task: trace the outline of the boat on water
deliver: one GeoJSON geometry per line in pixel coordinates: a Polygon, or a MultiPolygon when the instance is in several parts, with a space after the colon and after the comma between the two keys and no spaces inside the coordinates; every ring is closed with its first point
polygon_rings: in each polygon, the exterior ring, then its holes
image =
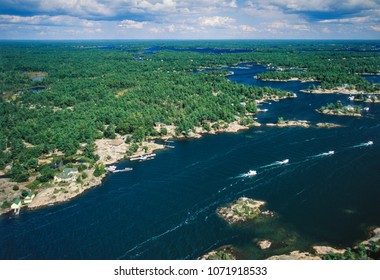
{"type": "Polygon", "coordinates": [[[367,112],[369,111],[369,107],[364,107],[363,110],[367,112]]]}
{"type": "Polygon", "coordinates": [[[131,161],[135,161],[137,160],[141,162],[142,161],[144,161],[154,159],[154,157],[157,155],[154,153],[150,154],[143,155],[132,157],[130,159],[131,161]]]}
{"type": "Polygon", "coordinates": [[[268,112],[268,109],[262,109],[261,112],[268,112]]]}
{"type": "Polygon", "coordinates": [[[278,161],[277,163],[283,165],[281,164],[285,164],[289,163],[289,159],[286,159],[282,161],[278,161]]]}
{"type": "Polygon", "coordinates": [[[347,98],[351,101],[354,101],[355,97],[356,96],[350,96],[347,98]]]}
{"type": "Polygon", "coordinates": [[[107,171],[114,172],[115,171],[117,167],[114,165],[109,166],[105,167],[106,172],[107,171]]]}
{"type": "Polygon", "coordinates": [[[123,169],[111,171],[113,173],[126,172],[131,171],[134,169],[132,168],[125,168],[123,169]]]}
{"type": "Polygon", "coordinates": [[[257,171],[253,170],[248,170],[250,171],[246,173],[245,176],[249,177],[257,175],[257,171]]]}
{"type": "Polygon", "coordinates": [[[373,141],[369,141],[365,144],[369,145],[373,145],[373,141]]]}
{"type": "Polygon", "coordinates": [[[336,153],[334,151],[330,151],[326,154],[328,155],[332,155],[336,153]]]}
{"type": "Polygon", "coordinates": [[[117,170],[116,168],[118,168],[114,165],[109,166],[105,167],[105,170],[110,172],[113,173],[125,172],[133,170],[133,168],[128,168],[128,167],[126,168],[117,170]]]}

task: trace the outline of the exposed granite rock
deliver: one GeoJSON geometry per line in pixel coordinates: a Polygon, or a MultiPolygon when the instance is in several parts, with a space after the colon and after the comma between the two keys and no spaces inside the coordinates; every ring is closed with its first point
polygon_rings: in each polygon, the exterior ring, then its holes
{"type": "Polygon", "coordinates": [[[271,241],[267,240],[261,240],[257,242],[257,246],[262,250],[265,250],[271,247],[272,244],[271,241]]]}
{"type": "Polygon", "coordinates": [[[320,128],[336,128],[341,127],[343,126],[338,124],[332,123],[317,123],[316,126],[320,128]]]}
{"type": "Polygon", "coordinates": [[[283,120],[285,121],[281,121],[275,124],[273,123],[268,123],[267,126],[270,126],[275,127],[273,126],[280,127],[302,127],[306,128],[310,127],[310,125],[309,121],[303,120],[283,120]]]}
{"type": "Polygon", "coordinates": [[[326,246],[313,246],[313,250],[314,249],[316,254],[319,255],[326,255],[331,253],[334,254],[343,254],[347,251],[344,249],[336,249],[332,247],[326,246]]]}
{"type": "Polygon", "coordinates": [[[307,252],[293,251],[288,254],[273,256],[266,259],[269,260],[320,260],[322,259],[318,256],[316,256],[307,252]]]}

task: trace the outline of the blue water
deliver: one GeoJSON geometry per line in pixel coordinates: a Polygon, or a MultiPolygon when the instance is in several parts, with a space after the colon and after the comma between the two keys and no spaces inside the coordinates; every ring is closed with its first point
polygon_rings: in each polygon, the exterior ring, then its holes
{"type": "Polygon", "coordinates": [[[139,163],[122,162],[119,167],[132,166],[133,172],[110,174],[102,185],[90,190],[69,202],[32,211],[23,208],[19,217],[11,215],[0,216],[0,259],[195,259],[206,252],[224,245],[233,245],[240,258],[264,258],[272,254],[281,253],[297,249],[307,249],[313,244],[328,244],[341,247],[348,246],[366,237],[370,226],[380,226],[380,161],[380,104],[368,104],[370,109],[363,118],[324,116],[316,113],[315,109],[329,102],[341,101],[348,104],[347,95],[314,95],[299,93],[300,89],[307,88],[309,84],[294,82],[263,82],[253,79],[254,74],[266,70],[260,66],[249,65],[247,69],[228,68],[236,74],[229,77],[232,81],[253,85],[270,86],[295,91],[299,98],[262,104],[269,111],[258,115],[258,121],[264,123],[276,121],[279,115],[287,119],[304,119],[313,122],[332,122],[342,124],[343,128],[332,129],[304,128],[273,128],[264,126],[233,134],[205,135],[202,139],[175,141],[176,148],[157,152],[156,160],[139,163]],[[276,212],[277,218],[266,222],[230,226],[215,214],[216,208],[242,196],[268,201],[267,208],[276,212]],[[261,238],[270,238],[277,245],[263,253],[256,249],[255,242],[261,238]],[[251,169],[257,170],[258,174],[251,178],[244,178],[240,176],[251,169]],[[277,165],[273,163],[289,158],[289,165],[277,165]],[[331,156],[321,155],[333,149],[336,153],[331,156]],[[371,146],[364,145],[369,140],[375,143],[371,146]]]}
{"type": "Polygon", "coordinates": [[[380,84],[380,75],[364,75],[362,76],[370,82],[376,84],[380,84]]]}

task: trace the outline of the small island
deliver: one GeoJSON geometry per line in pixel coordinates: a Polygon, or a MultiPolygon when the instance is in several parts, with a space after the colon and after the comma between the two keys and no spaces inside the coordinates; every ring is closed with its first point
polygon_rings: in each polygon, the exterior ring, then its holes
{"type": "Polygon", "coordinates": [[[273,127],[275,126],[278,127],[300,127],[309,128],[310,126],[310,122],[305,120],[285,120],[281,117],[279,117],[277,123],[268,123],[265,125],[273,127]]]}
{"type": "Polygon", "coordinates": [[[346,116],[350,116],[361,117],[362,115],[362,107],[360,106],[355,106],[349,105],[345,106],[344,107],[340,100],[336,102],[338,103],[332,104],[334,103],[330,103],[325,106],[323,106],[316,110],[318,113],[327,115],[346,116]]]}
{"type": "Polygon", "coordinates": [[[221,207],[217,209],[217,214],[229,223],[229,224],[233,224],[239,222],[243,222],[257,218],[259,216],[274,216],[274,212],[266,211],[262,212],[260,208],[266,204],[266,202],[243,197],[237,200],[231,204],[225,207],[221,207]]]}
{"type": "Polygon", "coordinates": [[[350,97],[353,99],[348,98],[351,100],[358,102],[371,103],[380,103],[380,98],[378,96],[370,94],[360,94],[353,97],[350,97]]]}
{"type": "Polygon", "coordinates": [[[323,123],[318,123],[317,122],[316,127],[321,128],[336,128],[343,127],[343,126],[338,124],[325,122],[323,123]]]}

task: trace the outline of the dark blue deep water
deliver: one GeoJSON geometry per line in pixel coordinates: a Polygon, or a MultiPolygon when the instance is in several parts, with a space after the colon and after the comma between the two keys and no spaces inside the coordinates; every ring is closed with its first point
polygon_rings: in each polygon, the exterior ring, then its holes
{"type": "Polygon", "coordinates": [[[342,128],[331,129],[311,128],[273,128],[264,126],[233,134],[205,135],[202,139],[178,141],[174,143],[177,148],[158,152],[156,160],[140,163],[122,162],[119,167],[130,166],[134,168],[133,172],[112,174],[107,177],[103,184],[66,203],[32,211],[23,209],[18,217],[9,214],[0,216],[0,259],[195,259],[206,252],[224,245],[234,245],[240,258],[264,258],[270,255],[288,252],[295,249],[306,250],[313,244],[327,244],[340,247],[345,247],[365,238],[370,227],[380,225],[380,104],[368,104],[370,109],[362,118],[326,116],[319,115],[314,110],[327,103],[342,100],[343,104],[349,102],[346,95],[311,95],[298,92],[310,85],[296,82],[282,83],[256,81],[252,76],[266,69],[260,66],[246,65],[248,69],[228,68],[236,73],[228,78],[233,81],[252,85],[269,86],[295,91],[299,98],[263,104],[268,111],[257,115],[260,123],[275,122],[279,116],[289,119],[304,119],[313,122],[332,122],[342,124],[342,128]],[[264,222],[230,226],[215,214],[216,208],[243,196],[268,201],[267,208],[278,213],[277,218],[264,222]],[[256,249],[255,242],[261,238],[268,238],[274,241],[274,247],[263,253],[256,249]],[[257,170],[258,174],[252,178],[244,178],[240,176],[251,169],[257,170]],[[290,159],[289,164],[280,166],[271,164],[282,159],[290,159]],[[334,149],[335,154],[331,156],[320,155],[334,149]],[[375,143],[371,146],[364,145],[369,140],[375,143]]]}

